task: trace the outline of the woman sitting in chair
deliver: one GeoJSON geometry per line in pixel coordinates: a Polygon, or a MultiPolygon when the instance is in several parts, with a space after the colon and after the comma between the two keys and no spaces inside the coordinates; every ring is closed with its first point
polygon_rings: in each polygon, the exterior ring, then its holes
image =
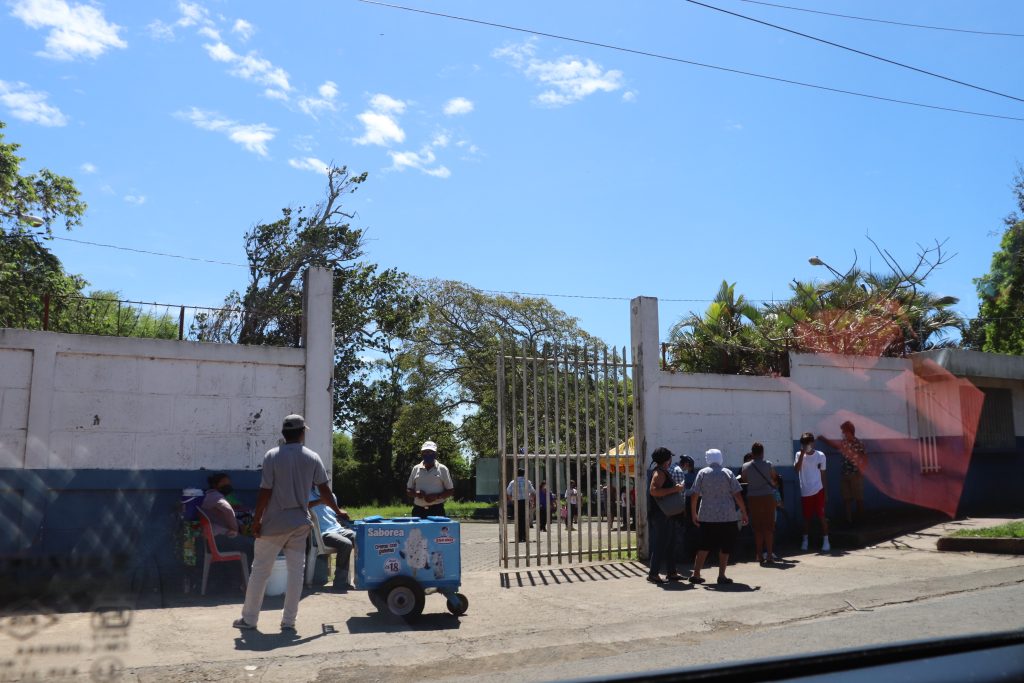
{"type": "Polygon", "coordinates": [[[232,493],[233,489],[230,478],[226,473],[217,473],[208,477],[208,489],[201,504],[201,508],[210,519],[212,529],[218,549],[222,551],[240,551],[245,553],[247,557],[247,565],[251,563],[254,550],[254,537],[239,534],[239,526],[234,509],[226,497],[232,493]]]}

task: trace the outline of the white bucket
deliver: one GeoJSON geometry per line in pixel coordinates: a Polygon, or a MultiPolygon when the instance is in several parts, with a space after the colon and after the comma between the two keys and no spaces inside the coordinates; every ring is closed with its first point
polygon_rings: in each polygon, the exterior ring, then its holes
{"type": "Polygon", "coordinates": [[[275,561],[266,587],[265,596],[275,596],[282,595],[286,592],[287,582],[287,564],[285,556],[278,556],[275,561]]]}

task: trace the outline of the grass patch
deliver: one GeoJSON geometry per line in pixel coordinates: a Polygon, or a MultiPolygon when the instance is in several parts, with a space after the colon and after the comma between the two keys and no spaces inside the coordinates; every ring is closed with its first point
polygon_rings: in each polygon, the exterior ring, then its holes
{"type": "Polygon", "coordinates": [[[978,529],[965,529],[956,531],[952,536],[957,537],[1005,538],[1024,538],[1024,521],[1015,521],[993,527],[978,529]]]}
{"type": "MultiPolygon", "coordinates": [[[[412,503],[406,504],[374,505],[370,506],[350,506],[345,508],[352,519],[360,519],[370,516],[378,515],[385,518],[408,517],[412,508],[412,503]]],[[[474,511],[496,507],[495,503],[479,502],[466,502],[450,501],[445,503],[445,509],[448,516],[454,519],[470,519],[473,515],[474,511]]]]}

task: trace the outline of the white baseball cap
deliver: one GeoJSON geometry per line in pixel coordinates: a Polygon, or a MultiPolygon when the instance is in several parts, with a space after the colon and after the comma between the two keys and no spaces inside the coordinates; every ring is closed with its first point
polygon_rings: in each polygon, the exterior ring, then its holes
{"type": "Polygon", "coordinates": [[[437,451],[437,444],[432,441],[427,441],[422,444],[421,448],[421,452],[428,451],[436,453],[437,451]]]}

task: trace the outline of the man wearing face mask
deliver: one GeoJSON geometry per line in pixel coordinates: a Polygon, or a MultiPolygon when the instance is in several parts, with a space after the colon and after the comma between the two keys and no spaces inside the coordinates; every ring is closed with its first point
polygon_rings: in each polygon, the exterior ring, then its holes
{"type": "Polygon", "coordinates": [[[407,485],[407,493],[414,503],[410,516],[422,518],[430,516],[445,516],[444,502],[454,493],[454,486],[448,467],[436,461],[437,453],[437,445],[432,441],[427,441],[422,444],[420,454],[423,461],[413,467],[407,485]]]}
{"type": "Polygon", "coordinates": [[[217,473],[208,477],[208,488],[201,505],[202,510],[206,513],[209,518],[218,548],[222,551],[240,551],[245,553],[247,557],[247,562],[251,561],[254,547],[254,538],[240,534],[238,522],[234,509],[226,497],[234,491],[229,476],[224,473],[217,473]]]}

